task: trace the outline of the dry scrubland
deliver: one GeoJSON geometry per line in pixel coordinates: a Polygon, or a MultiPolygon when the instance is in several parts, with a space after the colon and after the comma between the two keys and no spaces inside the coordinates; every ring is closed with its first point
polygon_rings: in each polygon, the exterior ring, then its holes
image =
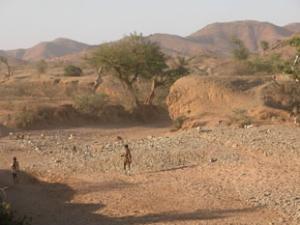
{"type": "MultiPolygon", "coordinates": [[[[19,214],[32,217],[34,225],[45,224],[69,225],[94,224],[214,224],[246,224],[253,225],[276,224],[297,225],[300,221],[299,206],[300,202],[299,163],[300,151],[299,128],[293,124],[288,112],[296,98],[289,102],[291,94],[283,94],[295,82],[287,81],[273,81],[271,77],[222,77],[222,83],[215,77],[190,76],[177,81],[170,91],[167,103],[171,116],[175,121],[175,127],[163,118],[147,125],[139,120],[116,120],[117,124],[100,121],[96,124],[80,116],[76,113],[57,117],[45,117],[46,121],[41,121],[36,131],[17,131],[10,135],[5,127],[0,128],[6,136],[0,140],[1,156],[1,186],[10,186],[7,192],[7,197],[19,214]],[[21,184],[12,187],[8,170],[11,158],[17,154],[22,168],[21,184]],[[133,153],[133,168],[128,176],[122,170],[122,145],[128,143],[133,153]],[[271,96],[273,101],[278,103],[280,108],[268,103],[266,96],[271,96]],[[62,127],[50,120],[61,118],[62,127]],[[181,128],[193,128],[174,132],[170,130],[181,128]],[[255,116],[267,113],[266,119],[255,116]],[[183,117],[182,124],[177,121],[178,117],[183,117]],[[118,135],[123,137],[124,141],[117,140],[118,135]],[[197,103],[206,107],[196,107],[197,103]],[[247,128],[243,125],[255,125],[247,128]],[[208,98],[199,98],[204,95],[208,98]],[[190,104],[196,101],[196,105],[190,104]]],[[[54,82],[55,76],[26,79],[31,88],[25,89],[36,93],[36,95],[12,95],[11,103],[14,108],[3,110],[3,114],[15,112],[19,104],[34,102],[38,105],[51,105],[55,108],[61,108],[60,104],[74,104],[74,97],[66,95],[65,88],[76,83],[76,89],[86,93],[88,84],[95,76],[87,75],[79,78],[67,78],[60,76],[60,83],[54,82]],[[40,87],[43,81],[47,84],[43,88],[54,88],[56,96],[41,97],[44,90],[40,87]]],[[[9,87],[17,84],[19,74],[13,80],[3,84],[9,87]]],[[[2,98],[2,103],[8,104],[7,98],[2,98]]]]}
{"type": "MultiPolygon", "coordinates": [[[[141,103],[145,100],[151,90],[151,82],[141,78],[134,83],[132,90],[109,72],[105,72],[102,83],[93,91],[97,75],[95,71],[84,59],[85,53],[63,56],[46,61],[47,69],[37,72],[36,64],[23,62],[13,67],[13,76],[0,80],[0,187],[8,186],[7,199],[20,215],[31,216],[33,225],[87,225],[110,224],[115,225],[160,224],[292,225],[300,224],[300,153],[299,128],[291,115],[300,103],[299,84],[292,75],[283,74],[289,72],[297,76],[298,70],[288,71],[296,53],[289,41],[283,41],[273,48],[260,54],[249,54],[248,59],[230,59],[204,53],[192,58],[181,58],[181,64],[188,68],[189,75],[156,90],[154,105],[141,105],[137,108],[132,96],[134,91],[141,103]],[[13,155],[19,158],[22,170],[20,184],[12,186],[8,169],[13,155]],[[121,156],[125,142],[132,149],[133,167],[129,174],[123,174],[121,156]],[[69,64],[68,60],[83,70],[78,76],[64,76],[64,67],[69,64]]],[[[194,46],[196,39],[201,42],[202,36],[218,30],[218,25],[185,38],[169,37],[168,42],[172,46],[179,40],[195,51],[194,46]]],[[[237,46],[242,54],[246,47],[242,45],[237,46]]],[[[163,42],[164,37],[160,35],[149,38],[158,38],[163,42]]],[[[226,50],[228,40],[220,49],[226,50]]],[[[57,45],[67,40],[56,40],[57,45]]],[[[293,33],[285,31],[287,37],[293,33]]]]}

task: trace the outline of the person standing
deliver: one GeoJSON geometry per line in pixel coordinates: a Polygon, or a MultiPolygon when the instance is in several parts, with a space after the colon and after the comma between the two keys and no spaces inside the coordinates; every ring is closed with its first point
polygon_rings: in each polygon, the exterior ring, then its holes
{"type": "Polygon", "coordinates": [[[127,167],[129,171],[131,169],[132,157],[131,152],[128,145],[126,145],[128,144],[124,145],[125,151],[125,153],[120,156],[123,157],[124,157],[124,162],[123,167],[124,165],[124,171],[127,172],[127,167]]]}
{"type": "Polygon", "coordinates": [[[20,168],[19,163],[16,157],[13,157],[13,162],[11,166],[12,176],[14,185],[15,184],[17,184],[19,180],[18,181],[19,177],[19,172],[20,168]]]}

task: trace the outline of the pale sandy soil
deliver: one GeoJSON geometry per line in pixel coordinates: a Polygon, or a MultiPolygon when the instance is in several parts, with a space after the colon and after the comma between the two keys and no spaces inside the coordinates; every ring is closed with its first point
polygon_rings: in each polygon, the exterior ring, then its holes
{"type": "Polygon", "coordinates": [[[91,151],[92,157],[88,158],[85,154],[77,153],[71,157],[65,154],[60,145],[51,144],[58,131],[37,131],[25,133],[26,138],[36,142],[43,142],[37,138],[43,133],[49,149],[44,146],[37,150],[12,137],[5,137],[0,140],[1,153],[0,158],[1,177],[0,186],[9,186],[7,197],[19,214],[24,214],[32,217],[34,225],[87,225],[114,224],[118,225],[149,224],[172,224],[259,225],[280,224],[295,225],[300,224],[300,140],[298,140],[300,129],[294,127],[272,126],[248,129],[217,128],[207,132],[189,131],[170,134],[168,126],[154,127],[102,128],[82,128],[61,130],[59,135],[68,137],[74,134],[74,140],[63,139],[59,141],[70,144],[74,142],[78,146],[88,144],[99,150],[91,151]],[[134,161],[133,168],[130,175],[126,175],[121,171],[122,164],[119,160],[114,167],[98,164],[107,164],[113,161],[106,160],[107,156],[119,158],[120,152],[113,148],[119,149],[115,136],[122,136],[131,144],[134,161]],[[159,151],[175,152],[179,150],[186,161],[179,163],[171,157],[180,157],[171,154],[163,167],[157,158],[152,166],[146,167],[138,164],[145,163],[145,159],[140,156],[143,152],[150,162],[152,158],[147,145],[158,142],[160,146],[151,146],[156,155],[159,151]],[[21,166],[24,170],[20,184],[12,187],[8,170],[10,161],[13,155],[18,155],[21,166]],[[76,161],[78,156],[83,160],[76,161]],[[39,176],[36,180],[33,176],[39,176]]]}

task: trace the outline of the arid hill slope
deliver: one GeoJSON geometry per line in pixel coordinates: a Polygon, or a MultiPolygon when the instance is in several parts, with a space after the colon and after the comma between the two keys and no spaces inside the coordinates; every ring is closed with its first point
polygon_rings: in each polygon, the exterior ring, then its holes
{"type": "Polygon", "coordinates": [[[300,33],[300,23],[293,23],[286,25],[285,28],[295,33],[300,33]]]}
{"type": "Polygon", "coordinates": [[[195,55],[202,53],[206,51],[203,46],[199,43],[196,42],[176,35],[164,34],[153,34],[148,37],[148,41],[155,42],[160,45],[163,50],[166,54],[175,55],[184,55],[188,56],[195,55]]]}
{"type": "Polygon", "coordinates": [[[216,23],[209,25],[197,32],[187,37],[189,40],[193,40],[212,50],[223,53],[228,53],[232,48],[232,38],[236,37],[242,40],[248,48],[252,51],[258,51],[260,48],[260,42],[264,40],[272,43],[272,42],[290,37],[294,33],[284,28],[277,26],[273,24],[265,22],[251,21],[239,21],[235,22],[221,23],[216,23]]]}
{"type": "Polygon", "coordinates": [[[32,47],[33,48],[25,49],[21,49],[6,51],[7,55],[15,58],[24,60],[29,61],[37,61],[43,59],[48,59],[50,58],[63,56],[75,53],[78,53],[89,48],[90,46],[86,44],[75,41],[68,39],[62,38],[58,38],[53,41],[47,42],[43,42],[32,47]]]}
{"type": "Polygon", "coordinates": [[[232,49],[232,38],[235,37],[242,40],[249,49],[254,52],[260,50],[260,41],[268,41],[271,45],[277,41],[288,38],[298,31],[298,24],[292,24],[285,27],[281,27],[267,22],[251,21],[237,21],[235,22],[217,23],[211,24],[196,32],[186,37],[182,37],[165,34],[156,34],[149,37],[151,41],[157,42],[162,48],[167,50],[172,53],[176,52],[185,55],[193,56],[196,54],[206,52],[214,52],[220,55],[228,55],[232,49]]]}

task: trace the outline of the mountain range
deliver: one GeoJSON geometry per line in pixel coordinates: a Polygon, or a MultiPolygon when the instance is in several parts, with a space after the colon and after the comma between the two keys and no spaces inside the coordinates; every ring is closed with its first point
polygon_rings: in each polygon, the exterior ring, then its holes
{"type": "MultiPolygon", "coordinates": [[[[278,26],[268,22],[262,22],[250,20],[239,21],[220,23],[213,23],[195,32],[188,36],[184,37],[168,34],[154,34],[147,37],[150,41],[158,43],[166,54],[177,55],[194,56],[194,55],[207,53],[208,54],[212,53],[220,55],[228,55],[232,50],[232,38],[235,37],[243,41],[246,46],[250,51],[255,52],[260,51],[260,45],[261,41],[266,41],[271,44],[290,37],[300,32],[300,23],[294,23],[283,26],[278,26]]],[[[87,50],[95,46],[93,46],[65,38],[58,38],[53,41],[40,43],[30,48],[5,51],[0,51],[0,55],[13,59],[27,61],[35,61],[43,59],[49,59],[57,57],[63,57],[67,55],[79,53],[87,50]]]]}

